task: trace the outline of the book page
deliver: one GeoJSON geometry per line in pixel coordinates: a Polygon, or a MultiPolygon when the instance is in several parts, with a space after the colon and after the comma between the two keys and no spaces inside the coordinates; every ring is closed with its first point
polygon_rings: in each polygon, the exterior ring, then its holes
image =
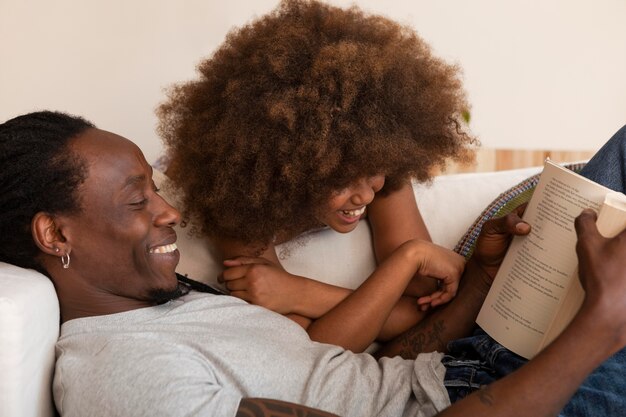
{"type": "Polygon", "coordinates": [[[531,226],[531,233],[527,236],[514,238],[477,319],[477,323],[492,337],[515,353],[527,358],[534,356],[539,349],[546,333],[569,288],[577,266],[577,259],[575,251],[576,237],[573,220],[586,207],[598,209],[605,196],[610,190],[547,160],[542,175],[523,217],[531,226]]]}
{"type": "MultiPolygon", "coordinates": [[[[604,237],[613,237],[626,228],[626,195],[618,192],[610,192],[605,197],[603,204],[600,209],[596,223],[599,231],[604,237]]],[[[546,333],[540,346],[540,350],[554,340],[564,329],[578,311],[584,299],[584,290],[578,278],[578,272],[576,269],[571,285],[555,318],[549,329],[546,333]]]]}

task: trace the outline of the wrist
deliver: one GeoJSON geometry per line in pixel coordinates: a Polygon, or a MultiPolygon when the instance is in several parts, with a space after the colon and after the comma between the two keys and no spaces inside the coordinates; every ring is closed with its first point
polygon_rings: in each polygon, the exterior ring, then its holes
{"type": "Polygon", "coordinates": [[[485,268],[478,262],[472,258],[470,258],[466,265],[464,273],[461,282],[465,282],[469,287],[480,294],[485,298],[489,291],[497,270],[492,271],[490,268],[485,268]]]}
{"type": "Polygon", "coordinates": [[[310,294],[312,290],[309,286],[309,280],[303,277],[291,274],[289,274],[289,284],[290,288],[288,294],[290,309],[289,313],[305,316],[309,316],[306,313],[312,297],[305,295],[310,294]]]}
{"type": "Polygon", "coordinates": [[[599,351],[603,348],[607,349],[609,356],[626,346],[626,324],[621,314],[615,312],[615,301],[606,299],[609,297],[602,297],[592,300],[586,295],[582,305],[572,322],[575,327],[582,328],[581,333],[585,335],[584,337],[594,340],[601,340],[604,342],[594,347],[599,351]]]}
{"type": "Polygon", "coordinates": [[[408,262],[414,265],[421,265],[424,261],[425,257],[428,247],[423,240],[417,239],[412,239],[402,244],[399,248],[402,252],[404,259],[408,262]]]}

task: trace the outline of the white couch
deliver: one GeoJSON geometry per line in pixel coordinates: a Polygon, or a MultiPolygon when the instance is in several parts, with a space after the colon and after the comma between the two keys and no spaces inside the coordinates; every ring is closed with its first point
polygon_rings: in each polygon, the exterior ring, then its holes
{"type": "MultiPolygon", "coordinates": [[[[48,417],[54,415],[50,386],[54,365],[54,347],[59,331],[59,307],[53,286],[45,276],[35,272],[0,263],[0,416],[23,417],[48,417]]],[[[525,169],[487,173],[461,174],[437,177],[432,184],[415,186],[415,194],[423,216],[435,242],[451,249],[488,204],[502,192],[540,170],[538,167],[525,169]]],[[[314,233],[281,246],[278,251],[283,265],[291,272],[348,287],[356,287],[374,269],[374,258],[367,224],[362,222],[353,233],[342,235],[329,230],[314,233]]],[[[220,268],[212,257],[210,248],[202,240],[189,234],[189,228],[178,230],[181,259],[178,272],[199,280],[214,282],[220,268]]]]}

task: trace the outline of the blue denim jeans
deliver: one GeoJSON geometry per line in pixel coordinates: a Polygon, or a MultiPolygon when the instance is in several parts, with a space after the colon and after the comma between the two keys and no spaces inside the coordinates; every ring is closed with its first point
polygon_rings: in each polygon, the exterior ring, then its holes
{"type": "MultiPolygon", "coordinates": [[[[451,402],[457,401],[481,387],[509,374],[527,362],[525,359],[509,351],[486,334],[479,327],[472,336],[450,342],[448,346],[448,353],[442,360],[446,370],[444,384],[447,389],[451,402]]],[[[626,349],[623,349],[607,360],[586,379],[558,416],[562,417],[604,417],[621,416],[626,414],[626,349]]],[[[563,364],[563,366],[576,366],[576,364],[563,364]]]]}
{"type": "MultiPolygon", "coordinates": [[[[450,342],[448,346],[448,354],[442,360],[446,368],[445,384],[452,403],[474,391],[512,372],[524,364],[526,360],[503,347],[478,328],[472,336],[450,342]]],[[[580,416],[591,417],[626,416],[626,348],[607,360],[588,377],[561,412],[560,416],[567,417],[580,416]]],[[[580,173],[584,176],[617,191],[625,192],[626,188],[626,125],[612,137],[586,165],[580,173]]],[[[576,366],[576,364],[563,364],[563,366],[576,366]]],[[[604,341],[598,340],[598,345],[604,341]]]]}
{"type": "Polygon", "coordinates": [[[626,192],[626,125],[616,132],[611,138],[593,157],[580,172],[580,174],[615,191],[626,192]]]}

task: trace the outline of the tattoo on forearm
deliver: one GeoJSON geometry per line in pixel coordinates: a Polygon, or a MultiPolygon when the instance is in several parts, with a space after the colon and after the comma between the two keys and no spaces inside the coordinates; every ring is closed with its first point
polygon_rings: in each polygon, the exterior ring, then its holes
{"type": "Polygon", "coordinates": [[[491,390],[489,386],[485,385],[484,384],[477,392],[478,397],[481,403],[488,406],[492,406],[494,401],[494,398],[492,394],[491,395],[491,390]]]}
{"type": "Polygon", "coordinates": [[[275,400],[259,398],[244,398],[240,402],[236,417],[336,417],[336,415],[297,404],[275,400]]]}
{"type": "Polygon", "coordinates": [[[418,354],[424,352],[428,352],[436,350],[442,350],[446,347],[442,335],[446,329],[444,320],[439,320],[432,323],[432,326],[417,326],[405,333],[399,341],[400,343],[400,350],[399,354],[403,357],[408,358],[413,358],[418,354]]]}

